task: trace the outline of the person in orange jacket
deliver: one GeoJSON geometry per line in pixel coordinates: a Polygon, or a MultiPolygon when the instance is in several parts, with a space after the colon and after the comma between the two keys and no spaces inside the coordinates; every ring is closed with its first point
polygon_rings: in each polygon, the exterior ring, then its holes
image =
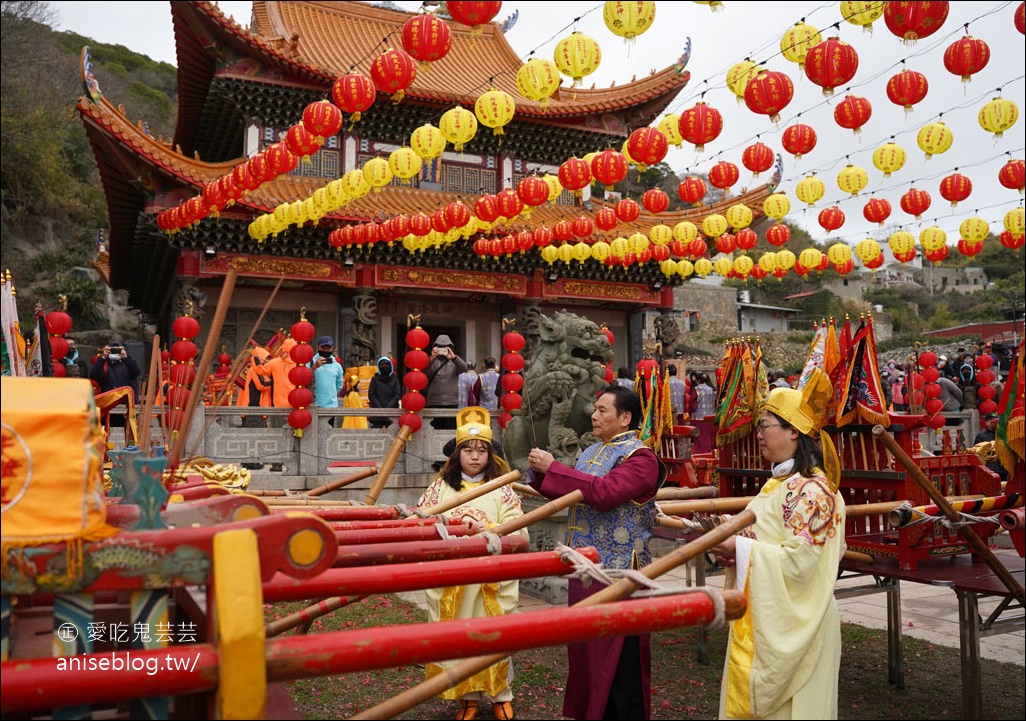
{"type": "Polygon", "coordinates": [[[296,365],[290,355],[290,350],[297,344],[294,339],[288,338],[281,345],[276,355],[268,360],[258,369],[258,373],[270,382],[271,404],[276,407],[291,407],[288,397],[295,386],[289,379],[289,373],[296,365]]]}
{"type": "Polygon", "coordinates": [[[242,375],[242,387],[238,395],[236,406],[271,406],[271,387],[269,381],[261,375],[260,370],[270,353],[263,346],[247,349],[251,357],[246,373],[242,375]]]}

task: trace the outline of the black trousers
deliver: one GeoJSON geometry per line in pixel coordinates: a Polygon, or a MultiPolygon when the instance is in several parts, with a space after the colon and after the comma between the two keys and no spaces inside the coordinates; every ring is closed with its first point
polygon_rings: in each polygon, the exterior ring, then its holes
{"type": "Polygon", "coordinates": [[[625,637],[602,721],[613,721],[646,719],[641,671],[639,638],[635,636],[625,637]]]}

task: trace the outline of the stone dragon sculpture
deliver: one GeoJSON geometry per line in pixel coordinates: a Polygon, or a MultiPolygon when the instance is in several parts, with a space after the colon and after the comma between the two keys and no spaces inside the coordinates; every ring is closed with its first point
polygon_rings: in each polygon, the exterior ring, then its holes
{"type": "Polygon", "coordinates": [[[566,311],[559,311],[552,318],[541,314],[538,318],[539,343],[525,372],[524,402],[503,431],[503,447],[510,466],[526,474],[529,450],[536,446],[548,449],[560,461],[572,466],[581,448],[591,442],[591,417],[597,395],[605,385],[605,366],[612,361],[613,354],[607,337],[595,323],[566,311]]]}

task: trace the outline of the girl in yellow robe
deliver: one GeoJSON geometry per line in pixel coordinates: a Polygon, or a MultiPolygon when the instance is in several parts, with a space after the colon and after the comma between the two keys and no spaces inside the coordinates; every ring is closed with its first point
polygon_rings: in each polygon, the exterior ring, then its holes
{"type": "Polygon", "coordinates": [[[845,505],[837,489],[839,470],[831,441],[824,433],[817,444],[822,412],[831,387],[824,374],[817,374],[803,392],[786,387],[772,390],[761,407],[756,433],[763,456],[772,464],[771,477],[747,507],[757,515],[756,523],[712,549],[717,560],[728,568],[727,587],[744,591],[747,602],[745,615],[731,623],[720,698],[719,718],[806,719],[837,719],[838,681],[841,650],[840,620],[833,593],[844,544],[845,505]]]}
{"type": "MultiPolygon", "coordinates": [[[[507,472],[505,462],[493,454],[491,425],[488,412],[483,408],[471,407],[462,410],[461,417],[468,411],[481,412],[484,422],[466,422],[457,427],[456,448],[435,480],[422,495],[418,503],[420,507],[430,507],[449,500],[507,472]]],[[[473,584],[426,590],[430,621],[442,621],[503,615],[514,611],[518,605],[519,582],[515,580],[495,583],[473,584]]],[[[479,702],[491,702],[494,718],[502,720],[513,718],[511,682],[513,675],[511,658],[507,658],[443,692],[441,698],[461,700],[461,706],[455,718],[461,721],[472,721],[476,718],[479,702]]],[[[464,523],[479,532],[523,515],[520,497],[507,485],[456,507],[448,513],[451,519],[464,523]]],[[[458,660],[425,664],[426,678],[430,678],[457,664],[458,660]]],[[[527,529],[518,532],[527,538],[527,529]]]]}
{"type": "MultiPolygon", "coordinates": [[[[355,375],[348,375],[346,378],[346,388],[343,400],[343,408],[364,408],[363,403],[358,390],[359,376],[355,375]]],[[[364,429],[368,428],[368,419],[364,416],[347,416],[343,418],[342,428],[353,429],[364,429]]]]}

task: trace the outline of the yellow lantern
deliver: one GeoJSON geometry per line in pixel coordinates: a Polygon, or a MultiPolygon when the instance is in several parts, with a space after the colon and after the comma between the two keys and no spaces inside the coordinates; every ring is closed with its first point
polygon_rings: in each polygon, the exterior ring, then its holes
{"type": "Polygon", "coordinates": [[[371,186],[361,169],[353,169],[345,173],[341,178],[343,187],[347,196],[352,200],[366,196],[371,190],[371,186]]]}
{"type": "Polygon", "coordinates": [[[649,247],[650,243],[648,236],[640,232],[637,232],[630,235],[627,241],[628,252],[638,255],[644,252],[649,247]]]}
{"type": "Polygon", "coordinates": [[[650,28],[654,22],[656,11],[655,2],[645,1],[641,2],[604,2],[603,19],[607,28],[613,33],[630,41],[642,34],[650,28]]]}
{"type": "Polygon", "coordinates": [[[665,136],[669,145],[677,147],[681,145],[683,140],[679,127],[680,114],[671,113],[666,115],[658,124],[657,127],[665,136]]]}
{"type": "Polygon", "coordinates": [[[673,231],[669,226],[662,224],[657,224],[650,229],[648,236],[652,243],[657,246],[668,245],[673,239],[673,231]]]}
{"type": "Polygon", "coordinates": [[[562,79],[556,64],[547,59],[534,57],[525,62],[518,71],[516,79],[517,88],[521,95],[527,99],[537,101],[543,110],[547,109],[550,103],[550,98],[560,86],[562,79]]]}
{"type": "Polygon", "coordinates": [[[744,102],[745,92],[748,83],[757,76],[762,69],[760,65],[747,58],[735,64],[728,70],[726,77],[726,83],[728,87],[735,95],[739,104],[744,102]]]}
{"type": "Polygon", "coordinates": [[[920,232],[919,240],[921,245],[925,251],[930,252],[938,250],[946,245],[947,239],[946,233],[939,226],[931,226],[924,229],[920,232]]]}
{"type": "Polygon", "coordinates": [[[573,79],[573,87],[579,86],[583,78],[596,70],[601,62],[601,51],[597,42],[579,31],[575,31],[568,37],[558,42],[554,50],[553,60],[561,73],[573,79]]]}
{"type": "Polygon", "coordinates": [[[559,252],[557,246],[551,245],[541,248],[541,258],[550,265],[559,258],[559,252]]]}
{"type": "Polygon", "coordinates": [[[888,245],[891,250],[893,255],[897,257],[905,255],[914,250],[915,242],[915,238],[910,232],[903,230],[899,230],[892,234],[888,240],[888,245]]]}
{"type": "Polygon", "coordinates": [[[411,135],[410,146],[417,155],[424,160],[430,160],[439,156],[444,152],[446,145],[446,140],[439,128],[428,123],[417,128],[411,135]]]}
{"type": "Polygon", "coordinates": [[[598,241],[591,246],[591,255],[596,261],[603,262],[611,255],[611,249],[609,244],[604,241],[598,241]]]}
{"type": "Polygon", "coordinates": [[[961,237],[972,243],[977,243],[982,242],[989,236],[989,224],[985,220],[978,216],[972,216],[963,220],[959,227],[961,237]]]}
{"type": "Polygon", "coordinates": [[[814,27],[803,22],[798,22],[781,37],[780,44],[780,49],[783,56],[788,60],[798,64],[800,68],[804,68],[804,63],[808,50],[813,46],[820,44],[822,40],[820,32],[814,27]]]}
{"type": "Polygon", "coordinates": [[[813,174],[802,179],[796,186],[796,196],[801,200],[810,206],[812,206],[822,198],[825,193],[825,183],[813,174]]]}
{"type": "Polygon", "coordinates": [[[726,232],[728,227],[728,223],[725,217],[719,214],[711,214],[703,219],[702,224],[702,230],[705,235],[711,238],[718,238],[726,232]]]}
{"type": "Polygon", "coordinates": [[[836,266],[847,263],[851,258],[851,249],[846,243],[835,243],[828,248],[827,254],[830,261],[836,266]]]}
{"type": "Polygon", "coordinates": [[[307,209],[304,205],[303,201],[294,201],[288,205],[288,217],[289,223],[300,227],[308,220],[307,209]]]}
{"type": "Polygon", "coordinates": [[[712,264],[713,271],[719,275],[725,277],[729,274],[733,267],[732,259],[721,254],[712,264]]]}
{"type": "Polygon", "coordinates": [[[569,243],[566,243],[558,247],[558,256],[561,261],[567,264],[569,264],[573,258],[573,244],[569,243]]]}
{"type": "Polygon", "coordinates": [[[681,259],[676,262],[677,270],[677,274],[684,278],[688,277],[694,273],[694,264],[690,261],[685,259],[681,259]]]}
{"type": "Polygon", "coordinates": [[[791,251],[787,249],[783,249],[775,252],[775,267],[780,270],[787,272],[793,268],[796,260],[795,254],[791,251]]]}
{"type": "Polygon", "coordinates": [[[674,239],[683,243],[688,244],[697,238],[698,234],[697,227],[692,223],[688,221],[681,221],[676,224],[673,229],[673,233],[674,239]]]}
{"type": "Polygon", "coordinates": [[[475,115],[482,124],[493,129],[493,134],[498,135],[504,134],[502,128],[513,119],[516,109],[515,102],[511,95],[503,91],[493,88],[479,96],[475,104],[475,115]]]}
{"type": "Polygon", "coordinates": [[[412,234],[408,234],[402,238],[402,245],[404,249],[411,254],[415,253],[416,251],[420,249],[420,239],[416,236],[412,234]]]}
{"type": "Polygon", "coordinates": [[[853,197],[863,190],[868,185],[868,173],[861,167],[849,164],[837,174],[837,186],[844,192],[850,193],[853,197]]]}
{"type": "Polygon", "coordinates": [[[753,219],[753,214],[750,208],[741,202],[728,208],[725,214],[725,217],[729,225],[736,230],[749,227],[753,219]]]}
{"type": "Polygon", "coordinates": [[[1024,210],[1021,206],[1007,212],[1004,217],[1004,226],[1006,230],[1016,237],[1022,236],[1026,230],[1026,221],[1024,221],[1024,210]]]}
{"type": "Polygon", "coordinates": [[[933,156],[947,151],[953,143],[953,132],[942,122],[939,121],[922,126],[917,135],[917,143],[926,155],[927,161],[933,156]]]}
{"type": "Polygon", "coordinates": [[[422,164],[422,160],[409,146],[404,146],[393,151],[390,155],[388,161],[389,168],[395,177],[399,178],[401,183],[405,185],[409,183],[411,178],[417,175],[421,172],[422,164]]]}
{"type": "Polygon", "coordinates": [[[997,97],[989,102],[979,111],[978,122],[983,129],[994,134],[996,139],[1002,137],[1003,132],[1013,126],[1017,121],[1019,112],[1017,105],[1012,101],[997,97]]]}
{"type": "Polygon", "coordinates": [[[782,193],[774,193],[765,199],[763,205],[763,209],[766,216],[775,220],[780,220],[790,212],[790,202],[787,196],[782,193]]]}
{"type": "Polygon", "coordinates": [[[327,199],[327,186],[316,189],[310,199],[315,212],[311,214],[311,218],[319,219],[329,211],[327,199]]]}
{"type": "Polygon", "coordinates": [[[638,166],[638,162],[629,155],[628,148],[629,138],[623,142],[621,149],[621,153],[630,165],[638,166]]]}
{"type": "Polygon", "coordinates": [[[303,211],[308,221],[316,222],[323,217],[324,213],[320,211],[319,207],[312,196],[302,200],[303,211]]]}
{"type": "Polygon", "coordinates": [[[750,273],[755,264],[749,255],[740,255],[733,260],[733,268],[736,274],[742,278],[746,278],[750,273]]]}
{"type": "Polygon", "coordinates": [[[705,278],[713,269],[712,262],[707,258],[704,257],[699,259],[694,263],[693,268],[694,273],[700,277],[705,278]]]}
{"type": "Polygon", "coordinates": [[[617,259],[623,259],[628,251],[628,242],[626,238],[622,237],[618,237],[610,243],[610,252],[612,256],[617,259]]]}
{"type": "Polygon", "coordinates": [[[462,151],[465,144],[471,141],[476,134],[478,126],[477,119],[473,113],[462,107],[458,106],[443,113],[439,122],[439,129],[444,139],[453,145],[454,150],[462,151]]]}
{"type": "Polygon", "coordinates": [[[840,3],[841,14],[845,21],[854,25],[863,27],[864,31],[872,32],[872,23],[883,15],[885,3],[881,0],[868,2],[864,1],[855,2],[845,1],[840,3]]]}
{"type": "Polygon", "coordinates": [[[868,263],[874,261],[881,254],[882,250],[878,242],[870,238],[865,238],[857,243],[855,247],[855,253],[863,263],[868,263]]]}
{"type": "Polygon", "coordinates": [[[892,173],[901,169],[904,165],[906,161],[906,152],[894,142],[888,142],[876,149],[873,154],[872,159],[874,166],[884,174],[884,177],[889,177],[892,173]]]}
{"type": "Polygon", "coordinates": [[[349,197],[341,178],[338,178],[328,183],[325,187],[327,207],[328,213],[341,207],[349,201],[349,197]]]}
{"type": "Polygon", "coordinates": [[[393,177],[393,173],[389,165],[389,162],[383,158],[377,157],[369,160],[364,164],[363,171],[364,176],[369,184],[375,192],[380,192],[381,188],[390,183],[393,177]]]}
{"type": "Polygon", "coordinates": [[[817,269],[822,261],[823,254],[818,248],[810,247],[801,251],[798,257],[798,261],[808,270],[817,269]]]}
{"type": "Polygon", "coordinates": [[[593,160],[599,153],[599,151],[594,151],[585,155],[582,159],[588,166],[590,168],[593,160]]]}
{"type": "Polygon", "coordinates": [[[771,275],[776,266],[776,253],[772,251],[768,251],[759,257],[758,264],[762,270],[771,275]]]}
{"type": "Polygon", "coordinates": [[[585,241],[580,241],[573,244],[572,247],[573,257],[581,263],[591,257],[591,247],[585,241]]]}
{"type": "Polygon", "coordinates": [[[549,187],[549,192],[548,201],[554,204],[564,190],[559,180],[558,176],[550,174],[546,174],[541,177],[549,187]]]}
{"type": "Polygon", "coordinates": [[[675,274],[677,271],[677,262],[669,258],[660,262],[660,271],[668,278],[675,274]]]}

